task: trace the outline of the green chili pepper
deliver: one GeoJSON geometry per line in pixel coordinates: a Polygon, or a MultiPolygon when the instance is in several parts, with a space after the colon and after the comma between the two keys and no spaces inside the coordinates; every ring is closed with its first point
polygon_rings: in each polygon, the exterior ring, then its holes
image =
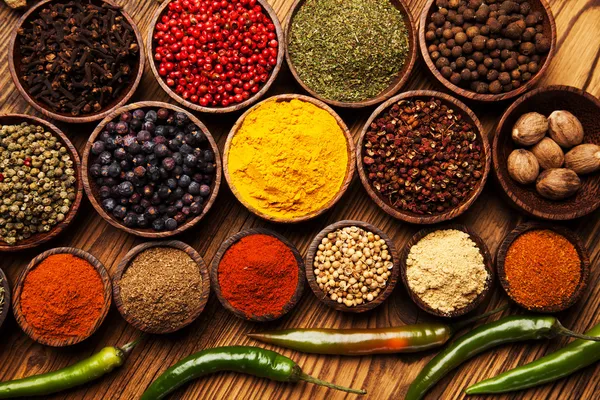
{"type": "Polygon", "coordinates": [[[57,371],[6,382],[0,383],[0,399],[48,395],[90,382],[110,372],[123,364],[127,356],[138,342],[136,341],[125,345],[121,348],[111,347],[106,347],[90,357],[75,364],[57,371]]]}
{"type": "Polygon", "coordinates": [[[600,337],[593,337],[577,334],[563,327],[557,319],[551,316],[508,316],[493,322],[481,325],[458,339],[443,350],[427,364],[410,386],[404,400],[414,400],[421,399],[427,391],[448,373],[467,360],[484,351],[503,344],[534,339],[548,339],[560,335],[598,341],[600,337]]]}
{"type": "MultiPolygon", "coordinates": [[[[480,382],[467,388],[466,394],[500,393],[524,389],[550,382],[567,376],[591,364],[600,360],[600,343],[586,340],[575,340],[564,348],[530,363],[503,373],[495,377],[480,382]]],[[[591,336],[600,336],[600,323],[585,333],[591,336]]]]}
{"type": "Polygon", "coordinates": [[[273,351],[250,346],[233,346],[229,347],[219,347],[198,352],[180,361],[168,369],[149,386],[142,396],[140,400],[160,400],[176,389],[192,380],[211,373],[222,371],[230,371],[248,374],[281,382],[297,382],[301,380],[339,390],[357,394],[365,394],[366,391],[349,388],[326,382],[305,374],[294,361],[273,351]]]}

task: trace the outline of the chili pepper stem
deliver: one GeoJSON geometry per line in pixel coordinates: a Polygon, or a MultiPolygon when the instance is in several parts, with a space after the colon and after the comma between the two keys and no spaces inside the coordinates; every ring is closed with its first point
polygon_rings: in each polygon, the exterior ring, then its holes
{"type": "Polygon", "coordinates": [[[455,332],[473,323],[486,318],[499,312],[501,312],[509,308],[511,304],[505,304],[505,305],[476,316],[472,317],[468,319],[451,325],[453,331],[455,332]]]}
{"type": "Polygon", "coordinates": [[[343,386],[338,385],[325,381],[319,379],[311,376],[303,372],[301,372],[298,377],[298,379],[303,380],[307,382],[326,387],[350,393],[362,395],[368,393],[364,390],[360,389],[355,389],[343,386]]]}
{"type": "Polygon", "coordinates": [[[125,357],[127,357],[131,352],[139,343],[142,340],[143,336],[140,336],[139,338],[133,341],[126,344],[120,348],[120,349],[125,357]]]}
{"type": "Polygon", "coordinates": [[[600,337],[590,336],[574,332],[566,328],[561,324],[557,320],[558,328],[558,334],[569,337],[571,337],[584,340],[595,341],[600,341],[600,337]]]}

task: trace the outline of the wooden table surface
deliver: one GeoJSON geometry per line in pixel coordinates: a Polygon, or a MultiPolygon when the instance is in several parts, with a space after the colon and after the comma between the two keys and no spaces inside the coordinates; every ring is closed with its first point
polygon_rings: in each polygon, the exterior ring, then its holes
{"type": "MultiPolygon", "coordinates": [[[[281,320],[264,324],[244,322],[226,311],[213,295],[200,319],[176,334],[147,337],[123,367],[95,383],[50,397],[54,399],[136,399],[156,376],[179,359],[202,349],[226,345],[255,345],[244,333],[267,328],[298,327],[328,327],[332,328],[385,327],[429,320],[409,299],[400,283],[388,300],[378,308],[363,315],[352,315],[332,310],[320,304],[308,287],[296,308],[281,320]]],[[[400,248],[418,228],[390,218],[372,203],[356,176],[349,191],[333,209],[312,222],[289,226],[271,224],[247,212],[224,184],[213,208],[199,226],[176,238],[193,246],[207,262],[211,261],[222,241],[242,229],[254,227],[269,227],[288,237],[304,253],[315,234],[328,224],[343,219],[358,219],[374,224],[386,232],[400,248]]],[[[600,0],[551,0],[550,4],[556,19],[558,34],[558,52],[546,75],[538,85],[563,84],[581,88],[600,97],[600,0]]],[[[123,344],[139,336],[139,332],[125,322],[113,306],[100,330],[85,342],[69,348],[55,349],[37,344],[24,335],[11,315],[0,332],[0,381],[52,371],[89,356],[105,346],[123,344]]],[[[410,383],[434,353],[351,358],[309,355],[283,350],[284,354],[293,358],[310,374],[341,384],[365,388],[369,399],[402,398],[410,383]]],[[[104,263],[110,274],[129,250],[144,240],[122,232],[108,224],[97,215],[85,198],[78,214],[70,227],[57,238],[39,248],[15,254],[3,254],[1,266],[13,284],[20,272],[34,256],[47,249],[58,246],[72,246],[87,250],[104,263]]],[[[357,397],[303,383],[289,385],[228,373],[220,373],[193,383],[173,395],[172,399],[244,399],[321,398],[340,399],[357,397]]],[[[463,398],[462,391],[470,384],[535,359],[564,345],[568,340],[557,339],[536,343],[532,342],[503,347],[480,356],[462,366],[439,383],[429,395],[431,399],[463,398]]],[[[592,268],[590,283],[579,303],[558,316],[566,326],[582,332],[600,321],[600,209],[590,216],[565,224],[579,233],[590,251],[592,268]]],[[[487,187],[472,208],[455,222],[467,224],[480,234],[494,254],[503,237],[526,218],[505,203],[491,175],[487,187]]],[[[598,398],[600,391],[600,364],[595,364],[566,379],[531,390],[497,398],[576,399],[598,398]]],[[[10,78],[8,67],[8,41],[20,13],[10,10],[2,2],[0,9],[0,112],[16,112],[38,115],[20,96],[10,78]]],[[[118,1],[133,17],[146,37],[151,16],[159,5],[156,0],[118,1]]],[[[215,116],[197,115],[209,128],[222,150],[227,133],[240,113],[215,116]]],[[[444,91],[419,59],[405,89],[432,89],[444,91]]],[[[489,135],[508,103],[493,105],[468,103],[478,115],[489,135]]],[[[133,100],[170,100],[155,81],[147,66],[143,80],[133,100]]],[[[58,123],[80,151],[95,126],[58,123]]],[[[338,110],[356,137],[373,108],[357,111],[338,110]]],[[[301,92],[285,67],[269,94],[301,92]]],[[[293,0],[270,0],[280,19],[285,19],[293,0]]],[[[507,300],[506,295],[497,287],[486,307],[490,308],[507,300]]],[[[425,0],[407,0],[415,18],[420,12],[425,0]]]]}

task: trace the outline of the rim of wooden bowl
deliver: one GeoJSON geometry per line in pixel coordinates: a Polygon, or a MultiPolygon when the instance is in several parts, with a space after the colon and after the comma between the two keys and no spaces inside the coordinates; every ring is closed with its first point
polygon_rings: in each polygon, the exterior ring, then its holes
{"type": "Polygon", "coordinates": [[[406,243],[402,251],[400,262],[400,268],[403,283],[410,297],[417,306],[428,313],[440,317],[453,318],[462,316],[472,311],[482,304],[491,292],[494,285],[495,275],[493,259],[485,242],[476,232],[464,225],[460,224],[444,224],[446,225],[426,228],[419,231],[406,243]],[[407,276],[407,267],[406,262],[411,249],[416,244],[427,235],[438,230],[450,230],[448,229],[458,230],[467,233],[471,239],[475,242],[484,260],[485,267],[488,273],[488,277],[486,281],[486,285],[482,292],[470,303],[466,306],[450,313],[445,313],[441,311],[434,309],[425,303],[409,286],[407,276]]]}
{"type": "Polygon", "coordinates": [[[408,54],[402,69],[398,72],[398,77],[393,80],[388,87],[375,97],[365,100],[357,102],[350,102],[331,100],[323,97],[304,83],[299,76],[297,71],[294,66],[289,53],[289,44],[292,22],[293,19],[300,8],[304,4],[305,0],[296,0],[289,12],[285,24],[285,56],[287,64],[296,82],[311,96],[319,100],[332,106],[346,108],[362,108],[377,104],[391,97],[399,91],[407,82],[415,64],[417,56],[417,24],[404,0],[389,0],[393,5],[401,11],[408,34],[408,54]]]}
{"type": "Polygon", "coordinates": [[[101,217],[113,226],[121,230],[134,235],[149,238],[157,239],[170,237],[186,231],[199,223],[212,207],[216,199],[221,183],[222,174],[221,169],[221,157],[217,144],[206,126],[196,117],[191,113],[177,106],[167,103],[152,101],[141,101],[118,108],[102,120],[92,133],[89,138],[85,146],[82,158],[82,168],[83,186],[92,205],[101,217]],[[103,130],[106,125],[123,113],[137,108],[152,109],[165,108],[177,112],[185,113],[194,124],[200,128],[207,138],[213,151],[214,151],[216,168],[215,173],[215,178],[211,186],[211,194],[208,201],[205,204],[202,213],[192,219],[188,219],[183,225],[172,231],[163,231],[159,232],[155,231],[151,228],[139,229],[134,229],[127,227],[115,218],[108,214],[102,207],[97,198],[97,186],[94,181],[89,175],[89,164],[91,153],[91,147],[98,136],[103,130]]]}
{"type": "Polygon", "coordinates": [[[0,252],[11,252],[34,248],[50,240],[55,237],[67,228],[74,218],[80,206],[83,195],[83,186],[81,161],[76,149],[66,135],[57,127],[51,123],[36,117],[22,114],[0,114],[0,125],[9,124],[19,124],[26,121],[28,124],[42,126],[53,134],[68,150],[73,162],[77,181],[76,186],[76,197],[63,221],[54,226],[49,232],[37,233],[29,238],[20,241],[13,245],[9,245],[0,238],[0,252]]]}
{"type": "Polygon", "coordinates": [[[458,99],[444,93],[427,90],[415,90],[402,93],[388,100],[379,106],[371,115],[361,131],[356,149],[357,168],[361,182],[372,200],[389,215],[397,219],[414,224],[432,224],[450,220],[459,216],[468,210],[481,194],[486,183],[491,167],[491,148],[486,134],[479,120],[473,111],[458,99]],[[363,161],[363,142],[372,122],[381,114],[400,100],[417,99],[428,100],[432,98],[437,99],[462,115],[475,129],[477,134],[481,141],[485,160],[485,164],[483,174],[477,187],[470,195],[467,200],[441,214],[421,215],[407,211],[395,209],[385,201],[373,189],[365,172],[363,161]]]}
{"type": "Polygon", "coordinates": [[[4,303],[0,311],[0,329],[5,321],[7,316],[10,311],[11,298],[11,294],[10,285],[6,275],[1,268],[0,271],[0,287],[4,289],[4,303]]]}
{"type": "MultiPolygon", "coordinates": [[[[586,175],[580,176],[584,184],[576,195],[560,201],[554,201],[543,198],[535,193],[535,185],[530,185],[529,191],[535,194],[535,200],[523,199],[523,193],[519,193],[523,187],[513,181],[508,174],[506,162],[502,162],[500,154],[502,150],[499,140],[511,132],[510,128],[505,126],[522,104],[531,101],[535,101],[541,97],[553,94],[556,99],[563,97],[562,105],[575,114],[575,107],[569,108],[574,102],[563,99],[565,94],[578,96],[596,108],[596,113],[600,113],[600,100],[588,93],[575,87],[560,85],[554,85],[536,89],[520,97],[506,110],[496,128],[492,146],[493,164],[495,176],[511,205],[531,216],[548,220],[568,220],[585,216],[600,207],[600,176],[598,172],[586,175]],[[590,192],[588,196],[575,203],[579,195],[590,192]],[[590,186],[584,191],[586,181],[592,181],[590,186]],[[556,210],[557,205],[565,206],[565,210],[556,210]],[[519,192],[515,191],[514,187],[519,188],[519,192]]],[[[585,136],[584,141],[590,143],[589,136],[585,136]]],[[[600,145],[600,137],[593,143],[600,145]]],[[[597,118],[595,114],[593,118],[597,118]]]]}
{"type": "Polygon", "coordinates": [[[175,240],[142,243],[131,249],[119,263],[116,269],[113,279],[113,292],[114,302],[121,316],[131,325],[137,329],[144,332],[154,334],[166,334],[175,332],[189,325],[199,317],[205,308],[210,294],[210,279],[207,266],[203,259],[195,249],[185,243],[175,240]],[[190,317],[183,322],[179,327],[166,329],[158,329],[150,327],[126,311],[122,300],[120,282],[125,272],[133,260],[141,253],[153,247],[166,247],[178,249],[185,252],[189,257],[193,259],[199,268],[202,279],[202,285],[201,304],[193,313],[190,317]]]}
{"type": "Polygon", "coordinates": [[[546,222],[526,222],[519,225],[509,233],[506,236],[498,248],[496,256],[496,262],[498,277],[502,287],[509,298],[515,303],[526,310],[544,313],[553,313],[562,311],[574,305],[582,296],[584,291],[587,286],[590,270],[590,263],[589,254],[585,246],[578,235],[574,232],[564,227],[546,222]],[[505,271],[505,260],[507,251],[516,239],[524,233],[533,230],[550,230],[562,236],[572,243],[576,250],[581,260],[581,276],[579,284],[567,302],[560,305],[545,307],[528,307],[518,301],[511,295],[505,271]]]}
{"type": "Polygon", "coordinates": [[[276,13],[267,0],[255,0],[267,13],[275,26],[278,43],[277,63],[271,72],[269,78],[259,91],[243,102],[225,107],[204,107],[186,100],[170,88],[159,74],[154,59],[154,49],[153,36],[159,19],[164,13],[168,6],[173,0],[163,1],[152,17],[146,43],[146,54],[153,76],[160,86],[173,100],[190,109],[199,112],[219,114],[234,112],[253,104],[262,98],[272,85],[280,72],[284,57],[284,36],[282,27],[276,13]]]}
{"type": "Polygon", "coordinates": [[[351,182],[354,175],[355,165],[355,157],[354,142],[351,133],[347,126],[338,114],[326,104],[319,100],[304,95],[294,94],[283,94],[274,96],[268,98],[255,105],[242,114],[231,129],[227,137],[223,152],[223,169],[226,180],[231,190],[240,203],[241,203],[252,213],[262,218],[272,222],[283,223],[296,223],[306,221],[314,218],[324,213],[334,206],[346,192],[351,182]],[[344,180],[337,194],[326,204],[320,209],[303,216],[287,219],[269,215],[264,213],[247,203],[232,182],[228,167],[229,153],[230,148],[233,137],[237,134],[246,117],[258,107],[267,101],[288,102],[295,99],[308,102],[328,112],[336,120],[346,139],[347,143],[348,163],[344,180]]]}
{"type": "Polygon", "coordinates": [[[551,36],[551,46],[549,51],[545,56],[541,58],[543,62],[539,71],[528,81],[518,88],[510,91],[498,94],[480,94],[470,90],[455,85],[441,75],[431,58],[427,49],[428,45],[425,39],[425,30],[429,22],[431,13],[436,5],[436,0],[428,0],[421,13],[419,27],[419,37],[420,51],[425,63],[435,78],[448,89],[459,96],[472,100],[486,102],[492,102],[506,100],[522,94],[528,90],[539,81],[548,68],[556,53],[557,45],[557,38],[556,23],[551,9],[546,0],[534,0],[530,2],[534,11],[541,11],[546,15],[543,22],[544,28],[544,33],[551,36]]]}
{"type": "Polygon", "coordinates": [[[36,15],[42,7],[49,3],[58,3],[62,0],[44,0],[33,6],[20,18],[12,32],[9,44],[8,57],[10,74],[17,89],[23,98],[33,107],[43,114],[43,115],[56,120],[72,123],[86,123],[99,120],[105,117],[118,108],[125,104],[132,97],[140,82],[143,74],[145,61],[143,46],[143,38],[135,22],[127,12],[122,7],[111,0],[91,0],[96,3],[106,3],[112,6],[119,8],[122,15],[132,27],[139,47],[139,59],[136,66],[137,70],[135,77],[122,92],[118,101],[114,101],[108,106],[98,112],[90,113],[80,116],[75,117],[65,113],[60,113],[52,111],[45,105],[37,101],[30,96],[29,93],[21,83],[17,66],[20,65],[20,53],[17,48],[17,42],[18,30],[32,15],[36,15]]]}
{"type": "Polygon", "coordinates": [[[222,305],[229,311],[239,318],[249,321],[260,322],[272,321],[281,318],[292,310],[298,303],[302,295],[305,286],[304,269],[304,260],[295,246],[286,238],[278,233],[265,228],[254,228],[241,231],[231,236],[224,241],[219,248],[211,264],[210,277],[217,297],[222,305]],[[266,314],[258,316],[252,315],[247,315],[233,306],[222,294],[218,277],[218,267],[224,255],[234,243],[235,244],[242,238],[254,235],[267,235],[276,238],[292,251],[298,266],[298,282],[294,293],[290,299],[283,308],[281,313],[277,315],[266,314]]]}
{"type": "Polygon", "coordinates": [[[69,247],[58,247],[43,252],[33,259],[21,273],[15,285],[13,293],[13,311],[16,321],[24,332],[33,340],[44,345],[55,347],[61,347],[73,345],[82,342],[94,334],[102,324],[110,308],[112,297],[112,288],[110,276],[104,266],[99,260],[89,253],[81,249],[69,247]],[[102,281],[104,288],[104,303],[103,308],[99,317],[88,335],[79,337],[74,337],[66,339],[52,339],[36,334],[23,315],[21,307],[21,296],[24,281],[28,273],[34,269],[44,260],[48,257],[56,254],[71,254],[86,261],[92,265],[99,275],[102,281]]]}
{"type": "Polygon", "coordinates": [[[400,262],[399,254],[394,243],[387,234],[380,229],[366,222],[354,220],[342,220],[327,226],[316,235],[312,241],[307,251],[306,269],[306,278],[315,296],[323,303],[329,307],[342,312],[359,313],[365,312],[374,309],[383,303],[390,295],[393,291],[397,283],[400,271],[399,260],[400,262]],[[330,299],[323,290],[318,287],[314,273],[314,259],[319,245],[324,237],[331,232],[350,226],[356,226],[380,236],[386,242],[389,252],[392,257],[392,268],[390,277],[383,292],[376,298],[373,301],[352,307],[344,305],[330,299]]]}

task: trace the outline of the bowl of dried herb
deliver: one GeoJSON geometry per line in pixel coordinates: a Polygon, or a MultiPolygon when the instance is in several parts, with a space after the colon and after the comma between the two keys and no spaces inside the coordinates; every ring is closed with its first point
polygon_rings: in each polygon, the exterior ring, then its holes
{"type": "Polygon", "coordinates": [[[0,329],[5,321],[10,309],[11,300],[10,293],[10,286],[8,282],[7,278],[4,272],[0,268],[0,329]]]}

